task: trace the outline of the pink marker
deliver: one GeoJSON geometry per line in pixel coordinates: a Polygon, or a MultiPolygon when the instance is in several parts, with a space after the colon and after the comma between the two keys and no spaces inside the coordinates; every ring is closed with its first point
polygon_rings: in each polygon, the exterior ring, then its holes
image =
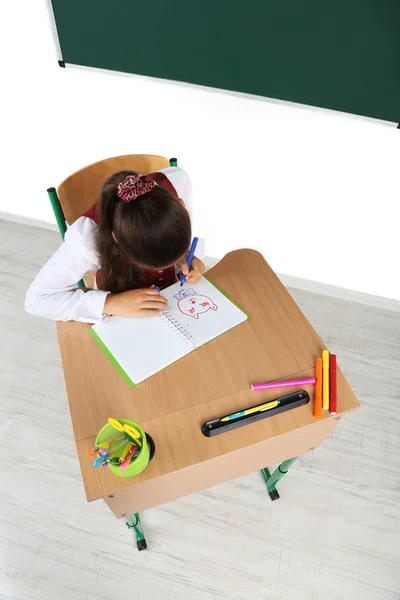
{"type": "Polygon", "coordinates": [[[312,377],[308,377],[310,378],[294,379],[293,380],[275,381],[258,384],[252,384],[251,387],[252,391],[257,391],[275,388],[299,386],[310,384],[316,384],[316,379],[312,377]]]}

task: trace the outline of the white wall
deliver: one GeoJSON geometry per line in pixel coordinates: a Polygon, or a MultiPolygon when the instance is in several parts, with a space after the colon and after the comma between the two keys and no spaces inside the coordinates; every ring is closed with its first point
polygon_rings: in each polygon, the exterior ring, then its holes
{"type": "Polygon", "coordinates": [[[399,177],[400,131],[385,125],[339,114],[305,109],[138,77],[67,66],[65,70],[58,67],[59,53],[54,35],[49,0],[14,0],[0,4],[0,36],[1,76],[8,81],[7,92],[1,97],[1,142],[6,158],[1,187],[0,210],[49,221],[54,221],[45,190],[82,166],[108,156],[129,153],[152,153],[179,157],[180,165],[187,169],[193,180],[196,202],[195,233],[207,239],[207,255],[219,257],[233,248],[252,247],[261,251],[277,272],[400,300],[400,279],[398,275],[398,229],[399,177]]]}

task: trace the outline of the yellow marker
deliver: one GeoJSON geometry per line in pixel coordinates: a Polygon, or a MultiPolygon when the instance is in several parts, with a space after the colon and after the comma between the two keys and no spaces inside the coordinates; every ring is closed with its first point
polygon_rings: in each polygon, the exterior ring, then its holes
{"type": "Polygon", "coordinates": [[[232,414],[221,419],[222,422],[233,420],[237,418],[259,412],[263,412],[267,410],[271,409],[279,405],[281,401],[277,400],[266,403],[247,409],[232,414]]]}
{"type": "Polygon", "coordinates": [[[314,418],[321,418],[322,414],[322,358],[316,358],[316,380],[315,395],[314,418]]]}
{"type": "Polygon", "coordinates": [[[128,442],[122,452],[119,458],[119,459],[121,462],[126,458],[130,451],[134,443],[128,442]]]}
{"type": "Polygon", "coordinates": [[[322,353],[323,371],[323,404],[322,406],[324,410],[329,410],[329,351],[324,349],[322,353]]]}

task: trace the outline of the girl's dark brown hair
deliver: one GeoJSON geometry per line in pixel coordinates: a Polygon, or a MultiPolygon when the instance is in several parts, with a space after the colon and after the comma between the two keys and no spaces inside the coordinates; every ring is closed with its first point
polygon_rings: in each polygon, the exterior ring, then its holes
{"type": "Polygon", "coordinates": [[[120,171],[108,178],[103,184],[98,202],[99,225],[97,235],[97,246],[101,261],[101,274],[102,286],[105,290],[116,293],[149,285],[143,270],[162,268],[176,263],[188,250],[191,240],[191,225],[189,215],[186,209],[172,193],[159,186],[128,203],[124,202],[116,195],[117,187],[128,175],[136,175],[135,171],[120,171]]]}

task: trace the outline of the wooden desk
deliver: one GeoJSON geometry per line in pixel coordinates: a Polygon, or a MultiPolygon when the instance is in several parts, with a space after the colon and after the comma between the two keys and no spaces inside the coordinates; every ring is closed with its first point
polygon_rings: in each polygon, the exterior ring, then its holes
{"type": "Polygon", "coordinates": [[[85,489],[88,501],[103,498],[117,517],[123,517],[296,456],[320,444],[334,428],[345,413],[360,406],[339,368],[338,370],[338,415],[334,417],[325,412],[320,420],[313,419],[314,386],[304,386],[312,398],[308,405],[211,438],[202,436],[200,426],[205,421],[281,395],[287,391],[275,390],[255,393],[250,390],[250,383],[286,378],[314,376],[316,358],[325,346],[275,274],[260,254],[250,250],[240,250],[228,254],[207,275],[252,316],[249,320],[197,350],[134,388],[130,388],[88,333],[88,325],[74,322],[58,323],[57,327],[74,432],[85,489]],[[132,479],[118,478],[108,469],[93,469],[93,460],[86,455],[86,450],[94,446],[96,433],[110,417],[135,419],[155,439],[156,456],[142,474],[132,479]]]}

